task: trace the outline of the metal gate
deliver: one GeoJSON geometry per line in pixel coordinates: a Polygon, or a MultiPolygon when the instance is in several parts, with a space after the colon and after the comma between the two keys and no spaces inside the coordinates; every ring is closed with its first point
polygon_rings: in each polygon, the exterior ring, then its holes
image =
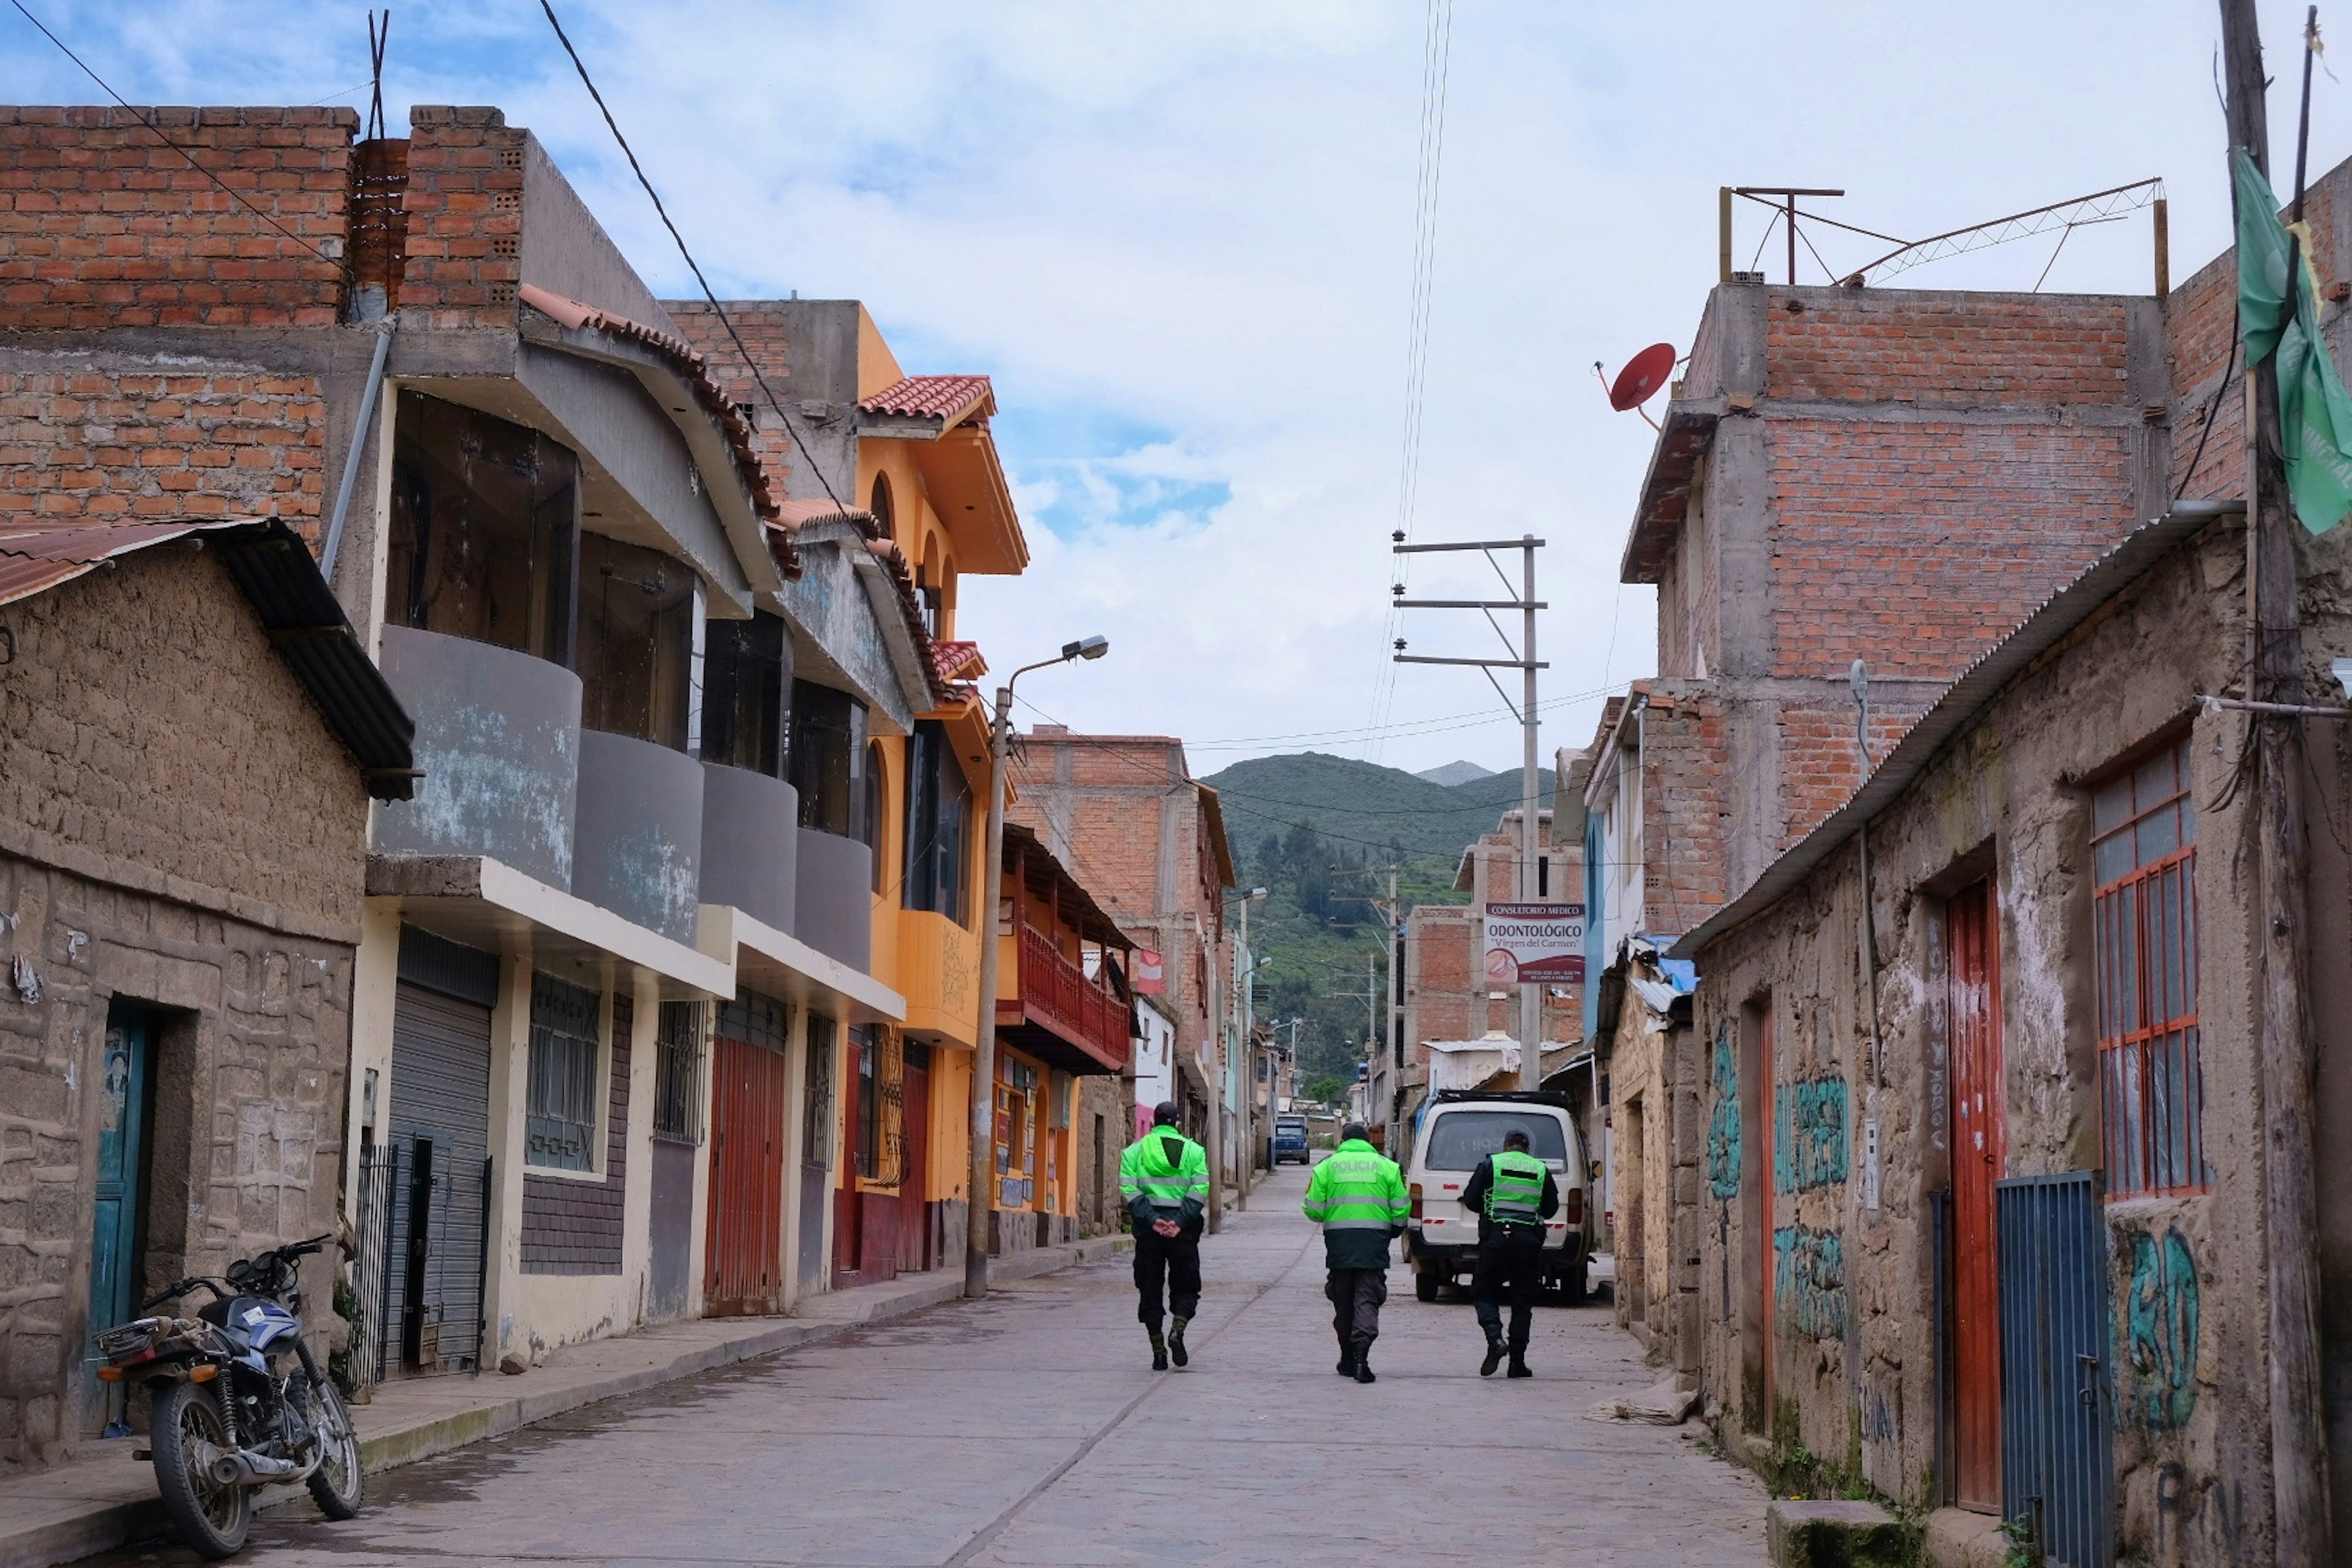
{"type": "Polygon", "coordinates": [[[399,954],[388,1121],[383,1317],[376,1342],[378,1373],[478,1371],[482,1347],[488,1234],[494,1211],[488,1172],[491,1006],[498,994],[499,958],[404,926],[399,954]]]}
{"type": "Polygon", "coordinates": [[[359,1316],[346,1364],[354,1391],[382,1381],[382,1348],[385,1340],[388,1260],[391,1253],[390,1209],[390,1150],[364,1141],[360,1156],[354,1225],[356,1247],[352,1284],[359,1316]]]}
{"type": "Polygon", "coordinates": [[[2105,1226],[2102,1202],[2092,1173],[2002,1180],[1997,1189],[2002,1378],[2003,1516],[2022,1525],[2050,1568],[2105,1568],[2114,1561],[2113,1460],[2106,1359],[2110,1335],[2105,1226]]]}

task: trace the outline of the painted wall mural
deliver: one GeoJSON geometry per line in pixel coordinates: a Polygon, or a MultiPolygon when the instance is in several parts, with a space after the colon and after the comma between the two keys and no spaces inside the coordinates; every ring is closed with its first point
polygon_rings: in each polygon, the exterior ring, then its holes
{"type": "Polygon", "coordinates": [[[2150,1431],[2175,1430],[2188,1424],[2197,1402],[2195,1375],[2200,1342],[2200,1289],[2193,1248],[2177,1226],[2160,1237],[2148,1231],[2134,1231],[2122,1240],[2130,1258],[2129,1282],[2124,1293],[2118,1364],[2129,1370],[2116,1405],[2117,1417],[2150,1431]]]}
{"type": "Polygon", "coordinates": [[[1720,1201],[1737,1197],[1740,1190],[1741,1135],[1738,1075],[1732,1025],[1727,1019],[1717,1027],[1709,1078],[1716,1099],[1706,1134],[1706,1157],[1710,1193],[1720,1201]]]}
{"type": "Polygon", "coordinates": [[[1845,1183],[1848,1175],[1848,1087],[1843,1077],[1824,1077],[1776,1087],[1773,1139],[1773,1190],[1785,1194],[1845,1183]]]}
{"type": "Polygon", "coordinates": [[[1848,1310],[1843,1259],[1843,1237],[1837,1232],[1801,1226],[1778,1228],[1773,1234],[1775,1252],[1774,1309],[1780,1327],[1799,1334],[1821,1340],[1843,1340],[1847,1333],[1848,1310]]]}

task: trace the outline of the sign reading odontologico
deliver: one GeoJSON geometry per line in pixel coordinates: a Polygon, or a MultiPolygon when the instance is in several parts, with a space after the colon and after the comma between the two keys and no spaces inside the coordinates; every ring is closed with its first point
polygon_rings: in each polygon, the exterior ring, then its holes
{"type": "Polygon", "coordinates": [[[1510,904],[1488,904],[1485,919],[1486,972],[1488,981],[1499,984],[1549,982],[1580,983],[1584,980],[1585,907],[1580,903],[1510,904]]]}

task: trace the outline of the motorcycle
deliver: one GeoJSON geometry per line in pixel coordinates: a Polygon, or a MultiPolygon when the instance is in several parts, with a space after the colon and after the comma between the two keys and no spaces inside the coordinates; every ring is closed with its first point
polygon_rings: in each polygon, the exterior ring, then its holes
{"type": "Polygon", "coordinates": [[[152,1461],[165,1511],[183,1538],[205,1558],[226,1558],[242,1549],[249,1532],[257,1487],[302,1481],[329,1519],[350,1520],[360,1509],[362,1478],[358,1438],[343,1398],[300,1335],[299,1258],[318,1253],[331,1237],[324,1236],[273,1249],[231,1265],[221,1280],[199,1276],[182,1279],[138,1306],[142,1314],[204,1289],[212,1296],[193,1316],[144,1316],[96,1335],[101,1382],[143,1384],[152,1394],[150,1447],[137,1454],[152,1461]]]}

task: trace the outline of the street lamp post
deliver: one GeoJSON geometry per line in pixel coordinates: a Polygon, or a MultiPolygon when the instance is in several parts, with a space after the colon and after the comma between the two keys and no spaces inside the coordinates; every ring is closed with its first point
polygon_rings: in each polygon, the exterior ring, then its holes
{"type": "Polygon", "coordinates": [[[1016,668],[997,691],[990,740],[990,763],[983,862],[978,1014],[971,1099],[971,1152],[964,1296],[976,1299],[987,1294],[989,1218],[994,1197],[993,1143],[995,1024],[999,960],[998,908],[1001,895],[1004,776],[1008,760],[1014,685],[1023,673],[1077,659],[1098,659],[1108,651],[1107,637],[1092,636],[1064,645],[1058,656],[1016,668]]]}

